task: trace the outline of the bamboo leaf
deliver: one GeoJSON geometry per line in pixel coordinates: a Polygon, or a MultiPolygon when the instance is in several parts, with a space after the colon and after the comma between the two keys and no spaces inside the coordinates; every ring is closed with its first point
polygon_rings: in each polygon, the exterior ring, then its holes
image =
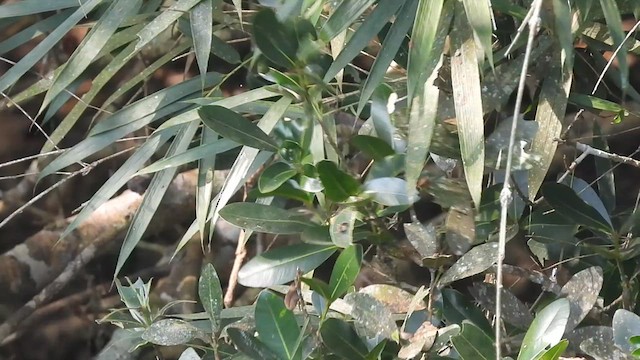
{"type": "Polygon", "coordinates": [[[374,0],[343,0],[324,24],[320,32],[320,37],[326,42],[328,42],[356,21],[356,19],[374,3],[374,0]]]}
{"type": "Polygon", "coordinates": [[[179,18],[186,13],[202,0],[178,0],[170,7],[164,10],[138,33],[139,40],[136,45],[136,51],[140,50],[146,45],[153,40],[162,32],[170,26],[179,18]]]}
{"type": "Polygon", "coordinates": [[[467,22],[462,7],[458,4],[456,8],[454,25],[451,38],[454,54],[451,59],[451,73],[454,102],[460,141],[460,147],[466,182],[473,200],[476,206],[480,204],[484,166],[484,128],[479,69],[476,54],[476,49],[472,31],[467,22]]]}
{"type": "Polygon", "coordinates": [[[489,61],[491,68],[493,68],[492,32],[492,16],[490,8],[490,0],[462,0],[466,15],[476,40],[476,45],[480,47],[489,61]]]}
{"type": "Polygon", "coordinates": [[[80,7],[80,10],[84,10],[88,13],[90,10],[87,3],[92,3],[92,1],[86,0],[61,0],[44,2],[37,0],[22,0],[22,1],[6,4],[0,6],[0,18],[20,17],[28,15],[61,10],[68,8],[80,7]]]}
{"type": "MultiPolygon", "coordinates": [[[[209,59],[209,55],[211,52],[211,48],[213,33],[213,0],[203,0],[193,7],[190,12],[190,24],[194,50],[199,70],[202,75],[207,73],[209,59]]],[[[203,78],[202,86],[204,89],[204,78],[203,78]]]]}
{"type": "MultiPolygon", "coordinates": [[[[131,225],[124,239],[118,258],[114,275],[114,278],[118,275],[124,264],[139,242],[144,234],[164,195],[178,168],[169,168],[158,172],[153,178],[138,209],[135,214],[131,222],[131,225]]],[[[195,122],[183,125],[168,151],[166,155],[171,156],[186,150],[190,144],[198,128],[198,123],[195,122]]]]}
{"type": "Polygon", "coordinates": [[[625,34],[622,27],[621,14],[615,0],[600,0],[600,4],[605,17],[610,34],[614,41],[614,47],[622,47],[622,50],[617,53],[618,67],[620,74],[620,79],[621,89],[625,94],[629,86],[629,67],[627,61],[627,52],[624,43],[625,34]]]}

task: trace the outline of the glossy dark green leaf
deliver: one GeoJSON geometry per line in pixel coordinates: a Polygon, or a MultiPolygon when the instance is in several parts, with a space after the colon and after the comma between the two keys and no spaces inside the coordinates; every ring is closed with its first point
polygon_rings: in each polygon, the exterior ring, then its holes
{"type": "Polygon", "coordinates": [[[330,235],[333,243],[340,247],[345,248],[353,244],[353,234],[355,222],[358,215],[357,211],[351,207],[340,209],[330,220],[330,235]]]}
{"type": "Polygon", "coordinates": [[[233,343],[240,351],[254,360],[279,360],[278,356],[273,352],[262,342],[247,332],[233,327],[226,328],[226,330],[233,343]]]}
{"type": "Polygon", "coordinates": [[[335,252],[337,248],[332,244],[325,245],[309,244],[297,244],[288,246],[277,248],[258,255],[245,264],[239,272],[238,279],[239,283],[248,287],[266,287],[274,285],[286,283],[295,279],[299,270],[306,273],[318,267],[335,252]]]}
{"type": "Polygon", "coordinates": [[[352,286],[359,273],[362,260],[362,246],[358,244],[354,244],[343,250],[336,261],[330,279],[329,285],[331,293],[329,298],[332,302],[346,293],[348,289],[352,286]]]}
{"type": "MultiPolygon", "coordinates": [[[[311,290],[323,297],[326,301],[331,298],[331,291],[328,284],[320,279],[312,278],[308,278],[302,277],[302,282],[308,285],[310,290],[311,290]]],[[[324,311],[323,309],[318,312],[324,311]]]]}
{"type": "MultiPolygon", "coordinates": [[[[598,192],[603,203],[608,214],[612,214],[616,206],[616,190],[612,160],[600,157],[594,157],[598,192]]],[[[594,147],[603,151],[610,152],[607,137],[603,136],[601,127],[596,121],[594,124],[594,132],[593,145],[594,147]]]]}
{"type": "Polygon", "coordinates": [[[278,20],[272,9],[265,9],[257,13],[253,20],[253,35],[255,43],[263,54],[274,64],[288,68],[295,63],[298,47],[298,43],[294,33],[278,20]]]}
{"type": "Polygon", "coordinates": [[[278,188],[284,183],[291,178],[297,173],[289,164],[282,162],[276,162],[265,169],[261,175],[258,182],[258,186],[261,192],[266,193],[274,191],[278,188]]]}
{"type": "Polygon", "coordinates": [[[355,331],[352,326],[342,320],[335,318],[328,318],[322,325],[320,329],[320,334],[323,342],[331,352],[339,356],[340,358],[349,360],[364,359],[368,352],[367,348],[355,331]]]}
{"type": "Polygon", "coordinates": [[[569,96],[568,101],[573,104],[576,105],[597,110],[607,111],[616,113],[621,112],[627,112],[623,105],[615,102],[600,98],[595,96],[576,93],[572,92],[569,96]]]}
{"type": "Polygon", "coordinates": [[[357,113],[361,113],[364,107],[375,90],[381,83],[390,65],[398,51],[407,33],[411,28],[417,9],[419,0],[406,0],[396,15],[395,20],[383,42],[381,49],[376,58],[368,76],[363,86],[358,105],[357,113]]]}
{"type": "Polygon", "coordinates": [[[198,293],[200,301],[211,322],[213,332],[216,333],[221,329],[220,316],[223,306],[223,294],[220,280],[214,267],[212,264],[207,264],[203,269],[198,284],[198,293]]]}
{"type": "Polygon", "coordinates": [[[369,194],[374,201],[387,206],[411,205],[418,200],[418,195],[416,190],[408,194],[406,181],[403,179],[392,177],[385,177],[383,178],[378,178],[367,181],[363,187],[365,193],[369,194]]]}
{"type": "Polygon", "coordinates": [[[300,330],[292,311],[286,308],[282,298],[269,291],[262,291],[259,296],[256,304],[255,315],[256,329],[258,333],[258,338],[281,359],[294,359],[300,330]]]}
{"type": "Polygon", "coordinates": [[[565,185],[553,183],[549,183],[542,186],[542,193],[546,201],[562,216],[580,225],[609,234],[613,232],[610,224],[592,207],[587,204],[581,199],[577,195],[573,190],[565,185]]]}
{"type": "Polygon", "coordinates": [[[204,106],[197,111],[204,124],[222,136],[230,139],[240,144],[258,149],[276,152],[279,148],[275,140],[265,133],[256,125],[234,111],[221,106],[213,105],[208,106],[204,106]]]}
{"type": "Polygon", "coordinates": [[[480,308],[476,306],[467,297],[457,290],[446,288],[442,290],[443,303],[442,313],[448,324],[462,324],[465,319],[487,334],[492,334],[492,327],[480,308]]]}
{"type": "Polygon", "coordinates": [[[571,187],[578,196],[581,199],[588,205],[595,209],[610,226],[614,226],[612,224],[611,218],[602,200],[598,194],[591,186],[589,183],[582,179],[577,177],[569,177],[564,179],[561,183],[570,187],[571,187]]]}
{"type": "Polygon", "coordinates": [[[279,234],[291,234],[300,233],[313,224],[309,221],[287,210],[273,206],[244,202],[242,203],[232,203],[225,206],[220,212],[220,216],[231,224],[247,229],[260,232],[279,234]]]}
{"type": "Polygon", "coordinates": [[[395,154],[393,148],[386,142],[378,137],[371,136],[365,135],[355,135],[351,140],[352,144],[360,150],[375,160],[380,160],[386,156],[395,154]]]}
{"type": "Polygon", "coordinates": [[[564,333],[570,312],[570,305],[568,300],[561,298],[548,305],[539,312],[534,319],[523,340],[522,345],[517,360],[533,360],[538,358],[548,346],[554,346],[560,342],[564,333]]]}
{"type": "Polygon", "coordinates": [[[368,45],[371,40],[382,28],[404,2],[404,0],[380,0],[373,11],[369,14],[351,37],[349,41],[344,47],[325,74],[324,81],[328,81],[333,78],[352,60],[368,45]]]}
{"type": "Polygon", "coordinates": [[[462,322],[462,328],[459,334],[451,338],[451,342],[462,360],[491,360],[496,359],[494,341],[483,331],[472,323],[466,320],[462,322]]]}
{"type": "Polygon", "coordinates": [[[342,1],[340,4],[331,15],[329,19],[326,21],[321,30],[321,37],[324,41],[328,41],[332,39],[341,32],[354,23],[358,16],[368,9],[375,0],[353,0],[349,1],[342,1]]]}
{"type": "Polygon", "coordinates": [[[330,161],[321,161],[316,166],[320,179],[324,187],[325,195],[330,199],[334,201],[343,201],[352,196],[357,195],[360,191],[360,183],[354,178],[338,168],[334,162],[330,161]]]}
{"type": "Polygon", "coordinates": [[[164,346],[182,345],[190,341],[197,336],[198,332],[197,328],[196,328],[184,320],[170,318],[164,319],[155,322],[143,332],[142,339],[154,344],[164,346]]]}

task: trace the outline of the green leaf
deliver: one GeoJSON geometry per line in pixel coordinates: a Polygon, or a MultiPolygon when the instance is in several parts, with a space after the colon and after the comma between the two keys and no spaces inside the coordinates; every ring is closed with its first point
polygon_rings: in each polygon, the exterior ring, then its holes
{"type": "Polygon", "coordinates": [[[80,7],[81,11],[83,7],[88,12],[85,7],[91,1],[83,0],[60,0],[42,3],[44,2],[37,0],[23,0],[19,2],[5,4],[0,6],[0,18],[20,17],[28,15],[61,10],[68,8],[80,7]]]}
{"type": "MultiPolygon", "coordinates": [[[[58,13],[35,22],[31,25],[23,29],[11,36],[0,42],[0,54],[5,54],[18,47],[37,37],[51,32],[73,13],[73,10],[63,10],[58,13]]],[[[6,9],[4,10],[0,10],[0,14],[5,14],[6,9]]],[[[43,7],[42,4],[38,4],[39,9],[43,7]]],[[[4,7],[8,5],[0,6],[0,7],[0,9],[4,7]]],[[[20,3],[24,4],[25,0],[20,3]]]]}
{"type": "Polygon", "coordinates": [[[463,279],[482,272],[486,270],[495,263],[498,253],[498,244],[494,242],[490,243],[486,243],[476,246],[466,253],[451,266],[443,275],[440,279],[441,286],[443,286],[457,280],[463,279]]]}
{"type": "Polygon", "coordinates": [[[127,160],[102,186],[91,198],[68,226],[60,237],[62,239],[68,235],[82,223],[97,209],[122,188],[141,166],[163,145],[178,132],[178,128],[173,128],[157,132],[147,139],[134,154],[130,156],[127,160]]]}
{"type": "Polygon", "coordinates": [[[589,183],[582,179],[577,177],[566,177],[561,183],[565,185],[570,186],[580,198],[588,205],[594,208],[610,226],[614,226],[612,224],[611,218],[601,198],[591,186],[589,183]]]}
{"type": "Polygon", "coordinates": [[[560,215],[569,220],[573,221],[577,224],[609,234],[614,233],[611,225],[592,207],[579,198],[577,194],[570,188],[565,185],[553,183],[549,183],[542,186],[542,193],[545,199],[560,215]]]}
{"type": "Polygon", "coordinates": [[[492,360],[496,358],[494,343],[494,341],[479,328],[470,322],[465,320],[462,324],[461,332],[457,335],[451,338],[451,342],[462,360],[482,360],[480,359],[492,360]]]}
{"type": "Polygon", "coordinates": [[[136,45],[136,50],[140,50],[146,45],[153,40],[162,32],[174,23],[178,19],[186,13],[193,7],[198,4],[201,0],[178,0],[171,5],[168,9],[164,9],[159,15],[146,25],[143,29],[139,31],[138,36],[139,40],[136,45]]]}
{"type": "MultiPolygon", "coordinates": [[[[404,0],[381,0],[358,28],[331,65],[324,76],[324,81],[327,82],[333,78],[355,58],[368,45],[371,40],[384,26],[404,2],[404,0]]],[[[344,13],[333,12],[332,17],[342,16],[344,13]]]]}
{"type": "Polygon", "coordinates": [[[184,320],[168,318],[169,319],[163,319],[155,322],[142,333],[142,339],[154,344],[164,346],[172,346],[185,344],[197,336],[198,332],[197,328],[196,328],[184,320]]]}
{"type": "Polygon", "coordinates": [[[353,24],[359,16],[371,6],[374,2],[374,0],[347,0],[341,2],[339,6],[335,10],[324,24],[320,32],[320,36],[326,43],[353,24]]]}
{"type": "Polygon", "coordinates": [[[360,191],[360,183],[350,175],[339,169],[335,163],[326,160],[318,163],[316,166],[320,179],[324,187],[325,195],[330,199],[334,201],[342,201],[346,200],[351,196],[357,195],[360,191]]]}
{"type": "Polygon", "coordinates": [[[562,67],[560,63],[560,57],[556,55],[552,60],[554,65],[547,71],[548,75],[544,78],[535,119],[538,124],[538,131],[531,144],[530,148],[530,152],[540,156],[539,165],[534,167],[529,170],[528,182],[528,195],[530,200],[534,199],[547,174],[555,155],[558,142],[555,140],[560,136],[564,119],[564,115],[566,110],[567,100],[572,81],[572,67],[562,67]]]}
{"type": "Polygon", "coordinates": [[[369,156],[375,160],[380,160],[389,155],[395,154],[393,148],[386,142],[380,138],[372,136],[364,135],[355,135],[351,140],[352,144],[356,147],[361,151],[369,156]]]}
{"type": "Polygon", "coordinates": [[[213,265],[209,263],[203,269],[198,284],[198,293],[200,301],[211,322],[213,333],[216,334],[221,330],[221,319],[220,317],[223,306],[223,294],[220,280],[213,265]]]}
{"type": "Polygon", "coordinates": [[[564,353],[569,344],[569,343],[566,339],[561,341],[557,344],[546,351],[537,359],[539,360],[558,360],[564,353]]]}
{"type": "Polygon", "coordinates": [[[492,15],[490,7],[490,1],[479,0],[462,0],[464,7],[466,16],[473,31],[474,36],[476,40],[476,45],[480,47],[487,58],[491,67],[493,68],[492,30],[492,15]]]}
{"type": "Polygon", "coordinates": [[[331,352],[339,356],[340,358],[350,360],[364,359],[368,352],[367,348],[352,327],[347,323],[342,320],[335,318],[329,318],[321,324],[320,333],[322,341],[331,352]]]}
{"type": "MultiPolygon", "coordinates": [[[[433,73],[436,68],[437,61],[441,56],[441,46],[436,39],[443,36],[438,36],[438,31],[439,27],[448,28],[451,18],[451,11],[442,15],[444,0],[421,0],[419,3],[411,36],[412,45],[409,52],[407,71],[407,78],[408,98],[413,99],[418,89],[425,86],[426,81],[433,73]]],[[[447,8],[451,8],[451,3],[449,3],[447,8]]]]}
{"type": "MultiPolygon", "coordinates": [[[[25,56],[8,70],[0,77],[0,92],[4,92],[18,80],[40,60],[44,56],[49,53],[54,46],[81,20],[97,6],[103,2],[102,0],[90,0],[85,2],[61,24],[54,29],[45,39],[40,42],[25,56]]],[[[14,10],[18,17],[20,13],[15,9],[5,8],[12,5],[3,5],[0,9],[1,17],[8,17],[14,10]]],[[[20,10],[29,11],[34,5],[35,1],[30,1],[24,4],[22,2],[14,4],[20,10]],[[19,6],[25,6],[22,10],[19,6]]],[[[40,6],[40,8],[48,8],[49,6],[40,6]]]]}
{"type": "Polygon", "coordinates": [[[313,223],[298,215],[287,210],[278,207],[246,202],[227,204],[220,212],[221,217],[230,223],[239,227],[259,232],[278,234],[291,234],[302,233],[304,230],[313,225],[313,223]]]}
{"type": "Polygon", "coordinates": [[[275,140],[270,137],[256,125],[234,111],[218,105],[210,105],[201,108],[198,113],[204,124],[219,134],[243,145],[258,149],[276,152],[278,151],[278,145],[275,140]]]}
{"type": "MultiPolygon", "coordinates": [[[[213,0],[203,0],[190,10],[190,24],[194,50],[199,69],[201,74],[206,74],[208,66],[210,52],[212,47],[213,27],[213,0]]],[[[201,86],[204,88],[204,81],[201,86]]]]}
{"type": "Polygon", "coordinates": [[[228,327],[226,330],[234,345],[244,354],[255,360],[279,360],[278,356],[271,351],[266,345],[247,332],[233,327],[228,327]]]}
{"type": "Polygon", "coordinates": [[[390,65],[398,51],[414,20],[418,5],[419,0],[406,0],[404,4],[400,9],[397,14],[394,22],[385,38],[368,76],[364,83],[359,100],[357,114],[361,113],[368,100],[382,81],[390,65]]]}
{"type": "Polygon", "coordinates": [[[284,162],[276,162],[265,169],[260,176],[258,183],[258,187],[262,193],[268,193],[276,190],[284,183],[295,175],[296,175],[297,171],[288,164],[284,162]]]}
{"type": "Polygon", "coordinates": [[[533,360],[538,358],[548,346],[554,346],[559,343],[562,338],[570,312],[570,305],[568,300],[561,298],[548,305],[538,313],[524,337],[520,351],[517,360],[533,360]]]}
{"type": "Polygon", "coordinates": [[[288,68],[295,64],[297,49],[298,51],[298,43],[294,33],[277,19],[275,13],[270,9],[265,9],[257,13],[253,20],[253,34],[254,40],[261,53],[274,64],[288,68]]]}
{"type": "Polygon", "coordinates": [[[614,47],[622,47],[622,51],[618,52],[616,57],[618,61],[618,68],[620,72],[620,78],[621,90],[625,93],[627,92],[629,85],[629,67],[627,61],[627,52],[624,46],[625,34],[622,27],[621,14],[615,0],[600,0],[601,7],[606,20],[608,29],[614,41],[614,47]]]}
{"type": "MultiPolygon", "coordinates": [[[[159,172],[155,174],[145,194],[143,199],[132,220],[128,231],[122,244],[115,270],[114,277],[118,275],[124,264],[139,242],[144,234],[175,174],[178,168],[170,168],[159,172]]],[[[185,151],[191,142],[198,128],[198,123],[194,122],[190,124],[181,125],[182,128],[176,136],[166,154],[169,156],[185,151]]]]}
{"type": "Polygon", "coordinates": [[[344,249],[338,257],[334,266],[329,283],[330,290],[331,292],[329,300],[332,302],[347,292],[347,291],[353,284],[359,273],[362,260],[362,247],[358,244],[354,244],[344,249]]]}
{"type": "Polygon", "coordinates": [[[306,273],[314,269],[320,265],[334,253],[337,248],[333,245],[297,244],[273,249],[253,258],[242,267],[238,275],[238,280],[240,284],[249,287],[265,287],[285,283],[295,279],[299,270],[306,273]]]}
{"type": "Polygon", "coordinates": [[[269,348],[282,359],[293,359],[295,355],[300,329],[292,311],[286,308],[281,298],[269,291],[264,291],[260,293],[256,304],[255,317],[256,329],[258,333],[258,338],[269,348]]]}
{"type": "Polygon", "coordinates": [[[331,298],[331,291],[328,284],[320,279],[312,278],[308,278],[302,277],[302,282],[308,285],[310,290],[315,292],[327,300],[331,298]]]}
{"type": "Polygon", "coordinates": [[[389,109],[389,103],[390,97],[393,91],[391,87],[385,84],[381,84],[374,92],[370,109],[372,123],[377,136],[386,142],[389,146],[394,147],[394,137],[396,130],[391,121],[389,109]]]}
{"type": "Polygon", "coordinates": [[[229,139],[218,139],[189,149],[181,153],[159,160],[140,170],[137,174],[139,175],[157,172],[168,168],[177,167],[191,162],[201,160],[236,148],[241,145],[229,139]]]}
{"type": "Polygon", "coordinates": [[[73,53],[60,73],[54,79],[52,84],[45,97],[41,106],[40,112],[61,92],[83,73],[97,56],[121,24],[130,17],[136,14],[141,4],[141,0],[117,0],[112,2],[109,7],[86,36],[78,47],[73,53]]]}
{"type": "Polygon", "coordinates": [[[589,108],[597,110],[612,112],[617,113],[623,112],[627,112],[624,106],[618,103],[597,97],[597,96],[581,94],[572,92],[573,93],[569,93],[568,102],[577,106],[589,108]]]}
{"type": "Polygon", "coordinates": [[[617,309],[613,317],[612,327],[613,329],[613,336],[615,345],[625,353],[629,353],[635,350],[635,346],[629,342],[632,336],[637,336],[640,332],[640,316],[630,311],[622,309],[617,309]]]}
{"type": "Polygon", "coordinates": [[[484,123],[481,96],[480,77],[476,52],[476,48],[472,33],[461,5],[457,3],[453,28],[451,35],[452,49],[453,55],[451,59],[451,74],[454,103],[460,142],[461,153],[465,176],[471,197],[476,205],[480,204],[481,198],[485,154],[484,149],[484,123]]]}
{"type": "Polygon", "coordinates": [[[347,207],[338,211],[330,220],[330,229],[329,233],[333,243],[338,246],[344,248],[348,247],[353,244],[353,237],[354,225],[358,215],[358,212],[352,207],[347,207]]]}
{"type": "Polygon", "coordinates": [[[483,313],[481,309],[474,304],[470,302],[468,298],[459,291],[452,289],[444,288],[442,291],[442,313],[448,324],[462,324],[466,320],[468,321],[488,335],[493,333],[491,325],[483,313]]]}
{"type": "Polygon", "coordinates": [[[391,177],[374,178],[366,182],[363,187],[365,193],[369,194],[374,201],[386,206],[397,206],[410,205],[418,200],[418,195],[415,189],[411,192],[407,193],[407,182],[403,179],[391,177]]]}
{"type": "Polygon", "coordinates": [[[355,322],[356,330],[361,337],[371,339],[376,339],[387,338],[391,339],[398,336],[398,329],[389,308],[369,294],[359,293],[348,293],[343,300],[352,306],[351,315],[355,322]]]}

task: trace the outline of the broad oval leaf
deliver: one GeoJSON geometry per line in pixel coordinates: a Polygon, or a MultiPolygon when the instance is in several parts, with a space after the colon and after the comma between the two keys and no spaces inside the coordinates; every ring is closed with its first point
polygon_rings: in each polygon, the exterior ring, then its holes
{"type": "Polygon", "coordinates": [[[632,312],[622,309],[620,309],[615,312],[612,325],[613,331],[613,338],[616,346],[625,352],[630,353],[635,350],[635,346],[629,342],[631,337],[640,334],[640,317],[632,312]]]}
{"type": "Polygon", "coordinates": [[[351,196],[357,195],[360,191],[360,183],[354,178],[338,168],[334,162],[325,160],[318,163],[316,167],[326,195],[330,199],[336,201],[342,201],[347,200],[351,196]]]}
{"type": "Polygon", "coordinates": [[[255,312],[255,321],[259,339],[281,359],[293,359],[295,354],[300,330],[292,311],[287,309],[284,304],[282,299],[270,291],[266,290],[259,295],[256,305],[255,312]]]}
{"type": "Polygon", "coordinates": [[[263,343],[252,335],[245,331],[232,327],[226,328],[226,330],[234,345],[244,354],[255,360],[278,360],[279,358],[263,343]]]}
{"type": "Polygon", "coordinates": [[[383,304],[370,295],[359,293],[350,293],[345,296],[344,300],[352,306],[351,316],[354,318],[357,332],[360,336],[370,339],[392,338],[397,334],[398,330],[395,322],[389,309],[383,304]]]}
{"type": "MultiPolygon", "coordinates": [[[[522,302],[511,292],[504,288],[501,293],[502,315],[503,321],[522,329],[528,329],[533,319],[533,317],[529,310],[528,306],[522,302]]],[[[495,285],[476,282],[470,290],[472,295],[475,299],[485,310],[494,313],[496,307],[495,303],[496,289],[495,285]]]]}
{"type": "Polygon", "coordinates": [[[273,206],[243,202],[241,203],[230,203],[220,210],[220,216],[230,223],[239,227],[259,232],[278,234],[294,234],[302,232],[314,224],[309,221],[287,210],[273,206]]]}
{"type": "Polygon", "coordinates": [[[171,346],[184,344],[195,338],[198,334],[198,330],[193,326],[184,320],[168,318],[155,322],[142,333],[142,339],[154,344],[164,346],[171,346]]]}
{"type": "Polygon", "coordinates": [[[561,184],[553,183],[549,183],[542,186],[542,193],[546,201],[562,216],[576,223],[592,229],[601,231],[607,234],[611,234],[613,230],[610,224],[601,216],[599,212],[579,198],[573,189],[561,184]]]}
{"type": "Polygon", "coordinates": [[[259,190],[263,193],[268,193],[276,190],[284,183],[292,177],[298,172],[288,164],[283,162],[276,162],[267,167],[260,176],[258,183],[259,190]]]}
{"type": "Polygon", "coordinates": [[[532,323],[523,340],[522,345],[517,360],[533,360],[538,358],[548,346],[554,346],[560,342],[564,333],[570,313],[570,304],[567,299],[561,298],[548,305],[537,314],[532,323]]]}
{"type": "Polygon", "coordinates": [[[595,266],[583,270],[575,274],[571,278],[562,288],[561,292],[570,303],[571,310],[567,325],[566,331],[572,331],[582,321],[593,307],[597,299],[603,284],[603,270],[599,267],[595,266]]]}
{"type": "Polygon", "coordinates": [[[380,138],[372,136],[364,135],[355,135],[351,140],[352,144],[360,150],[375,160],[380,160],[387,156],[395,154],[393,148],[386,142],[380,138]]]}
{"type": "Polygon", "coordinates": [[[353,235],[354,227],[358,212],[352,207],[348,207],[340,210],[330,219],[330,227],[329,232],[332,242],[338,246],[344,248],[353,244],[353,235]]]}
{"type": "Polygon", "coordinates": [[[476,246],[465,254],[444,273],[440,280],[441,285],[443,286],[457,280],[463,279],[480,273],[492,266],[496,261],[498,253],[498,245],[495,241],[491,243],[487,243],[476,246]]]}
{"type": "Polygon", "coordinates": [[[285,283],[295,279],[299,270],[306,273],[316,268],[332,255],[337,249],[333,244],[329,245],[303,244],[296,244],[288,246],[274,249],[253,258],[242,267],[238,274],[238,280],[240,284],[249,287],[266,287],[285,283]]]}
{"type": "Polygon", "coordinates": [[[495,359],[496,357],[494,343],[493,339],[472,323],[466,320],[462,322],[462,327],[459,334],[451,338],[451,342],[458,353],[461,359],[495,359]]]}
{"type": "Polygon", "coordinates": [[[189,347],[181,353],[180,358],[179,356],[178,360],[200,360],[202,359],[195,350],[191,347],[189,347]]]}
{"type": "Polygon", "coordinates": [[[331,352],[339,356],[343,359],[364,359],[368,352],[367,348],[353,328],[348,324],[342,320],[335,318],[328,318],[322,325],[320,329],[320,334],[323,342],[331,352]]]}
{"type": "Polygon", "coordinates": [[[298,43],[295,34],[277,19],[275,13],[270,9],[266,9],[259,12],[253,19],[253,35],[256,45],[265,56],[268,59],[273,63],[279,66],[291,67],[295,62],[298,47],[298,43]]]}
{"type": "Polygon", "coordinates": [[[240,144],[258,149],[277,152],[279,148],[275,140],[270,137],[256,125],[234,111],[218,105],[204,106],[197,111],[204,124],[219,134],[240,144]]]}
{"type": "Polygon", "coordinates": [[[212,264],[207,264],[202,271],[198,284],[198,294],[203,307],[208,316],[211,321],[213,333],[217,333],[221,329],[220,316],[223,306],[223,294],[220,280],[214,267],[212,264]]]}
{"type": "Polygon", "coordinates": [[[393,206],[410,205],[418,200],[418,196],[417,191],[410,193],[407,190],[407,182],[403,179],[392,177],[384,177],[382,178],[377,178],[367,181],[364,185],[364,192],[370,195],[374,201],[387,206],[393,206]]]}
{"type": "Polygon", "coordinates": [[[329,287],[331,292],[329,300],[333,301],[335,300],[347,292],[354,282],[359,274],[362,260],[362,246],[358,244],[350,246],[343,250],[336,261],[330,278],[329,287]]]}

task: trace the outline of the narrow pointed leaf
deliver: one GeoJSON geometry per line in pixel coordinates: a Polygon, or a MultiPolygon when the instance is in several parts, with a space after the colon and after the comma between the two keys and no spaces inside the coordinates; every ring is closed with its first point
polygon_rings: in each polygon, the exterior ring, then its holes
{"type": "Polygon", "coordinates": [[[487,58],[491,67],[493,67],[492,31],[492,16],[490,8],[490,0],[463,0],[464,7],[467,18],[472,29],[476,40],[476,45],[482,49],[482,51],[487,58]]]}
{"type": "MultiPolygon", "coordinates": [[[[412,100],[418,87],[427,87],[425,83],[429,77],[432,77],[438,60],[441,56],[440,46],[436,45],[436,40],[438,33],[438,28],[443,26],[446,22],[447,31],[451,18],[442,12],[443,8],[444,0],[420,0],[411,36],[412,45],[409,52],[407,75],[408,98],[412,100]]],[[[453,8],[453,2],[449,2],[446,7],[453,8]]],[[[430,86],[433,82],[427,84],[430,86]]]]}
{"type": "Polygon", "coordinates": [[[257,14],[253,20],[253,36],[256,44],[262,53],[273,63],[287,68],[291,66],[295,63],[298,47],[298,43],[294,34],[277,19],[275,13],[270,9],[264,9],[257,14]]]}
{"type": "Polygon", "coordinates": [[[333,245],[296,244],[271,250],[264,253],[252,259],[243,266],[239,272],[238,277],[239,284],[249,287],[266,287],[285,283],[295,279],[299,270],[306,273],[318,267],[335,252],[337,248],[333,245]]]}
{"type": "Polygon", "coordinates": [[[136,50],[139,50],[157,37],[162,32],[170,26],[178,19],[190,10],[194,6],[202,0],[178,0],[170,7],[164,10],[138,33],[139,40],[136,45],[136,50]]]}
{"type": "Polygon", "coordinates": [[[22,0],[22,1],[5,4],[0,6],[0,18],[18,17],[46,12],[61,10],[68,8],[85,7],[89,1],[85,0],[61,0],[44,2],[37,0],[22,0]]]}
{"type": "Polygon", "coordinates": [[[476,206],[480,204],[484,166],[484,127],[481,97],[480,78],[475,44],[472,31],[469,26],[461,6],[457,4],[453,30],[451,34],[452,48],[454,54],[451,59],[451,72],[453,93],[464,173],[471,196],[476,206]]]}
{"type": "Polygon", "coordinates": [[[139,175],[156,172],[162,170],[172,167],[177,167],[191,162],[201,160],[236,148],[241,145],[229,139],[218,139],[213,141],[191,148],[183,152],[167,158],[161,159],[142,169],[137,173],[139,175]]]}
{"type": "Polygon", "coordinates": [[[370,14],[365,19],[355,32],[331,65],[325,74],[324,81],[327,82],[334,77],[344,68],[349,64],[349,62],[359,55],[362,50],[368,45],[371,40],[384,26],[392,16],[396,13],[398,9],[404,2],[404,0],[381,0],[370,14]]]}
{"type": "Polygon", "coordinates": [[[237,113],[224,107],[215,105],[202,107],[198,112],[204,124],[219,134],[243,145],[259,149],[275,152],[279,149],[276,141],[270,137],[256,125],[237,113]]]}
{"type": "MultiPolygon", "coordinates": [[[[0,78],[0,92],[4,92],[26,73],[30,69],[58,43],[73,27],[98,5],[104,1],[100,0],[90,0],[87,1],[54,30],[43,40],[16,64],[4,73],[0,78]]],[[[17,3],[16,6],[23,4],[17,3]]],[[[0,12],[4,15],[6,13],[0,12]]]]}
{"type": "Polygon", "coordinates": [[[622,50],[617,53],[618,67],[620,74],[620,82],[622,91],[626,93],[629,86],[629,66],[627,62],[627,53],[626,48],[623,43],[624,42],[625,34],[622,27],[621,14],[615,0],[600,0],[600,4],[606,20],[608,29],[614,41],[614,47],[622,46],[622,50]]]}
{"type": "MultiPolygon", "coordinates": [[[[201,2],[192,8],[190,12],[190,21],[194,50],[199,69],[201,74],[206,74],[207,72],[213,34],[213,0],[201,0],[201,2]]],[[[204,89],[204,81],[202,85],[204,89]]]]}
{"type": "Polygon", "coordinates": [[[368,76],[363,86],[358,105],[357,113],[360,113],[375,90],[381,83],[390,65],[397,53],[413,23],[417,9],[419,0],[406,0],[404,4],[397,13],[395,20],[383,42],[381,49],[376,58],[368,76]]]}
{"type": "MultiPolygon", "coordinates": [[[[146,192],[143,200],[133,218],[129,230],[126,235],[121,248],[115,270],[114,277],[118,275],[124,264],[139,242],[142,238],[165,193],[178,168],[170,168],[157,173],[153,178],[146,192]]],[[[182,125],[182,128],[166,154],[170,156],[182,152],[187,149],[198,128],[198,123],[194,123],[182,125]]]]}
{"type": "Polygon", "coordinates": [[[115,0],[107,9],[71,56],[62,70],[54,80],[42,103],[40,112],[62,91],[84,72],[90,64],[97,56],[123,21],[136,14],[141,4],[141,0],[115,0]]]}
{"type": "Polygon", "coordinates": [[[355,22],[357,18],[373,4],[374,0],[347,0],[341,2],[325,23],[319,34],[323,40],[327,42],[332,39],[355,22]]]}
{"type": "Polygon", "coordinates": [[[577,196],[573,189],[561,184],[549,183],[542,186],[542,193],[548,203],[563,217],[583,226],[609,234],[613,232],[611,225],[600,215],[600,213],[577,196]]]}
{"type": "Polygon", "coordinates": [[[214,334],[221,330],[221,313],[223,306],[223,294],[220,280],[214,267],[212,264],[207,264],[202,271],[198,284],[198,293],[200,301],[212,324],[212,329],[214,334]]]}

